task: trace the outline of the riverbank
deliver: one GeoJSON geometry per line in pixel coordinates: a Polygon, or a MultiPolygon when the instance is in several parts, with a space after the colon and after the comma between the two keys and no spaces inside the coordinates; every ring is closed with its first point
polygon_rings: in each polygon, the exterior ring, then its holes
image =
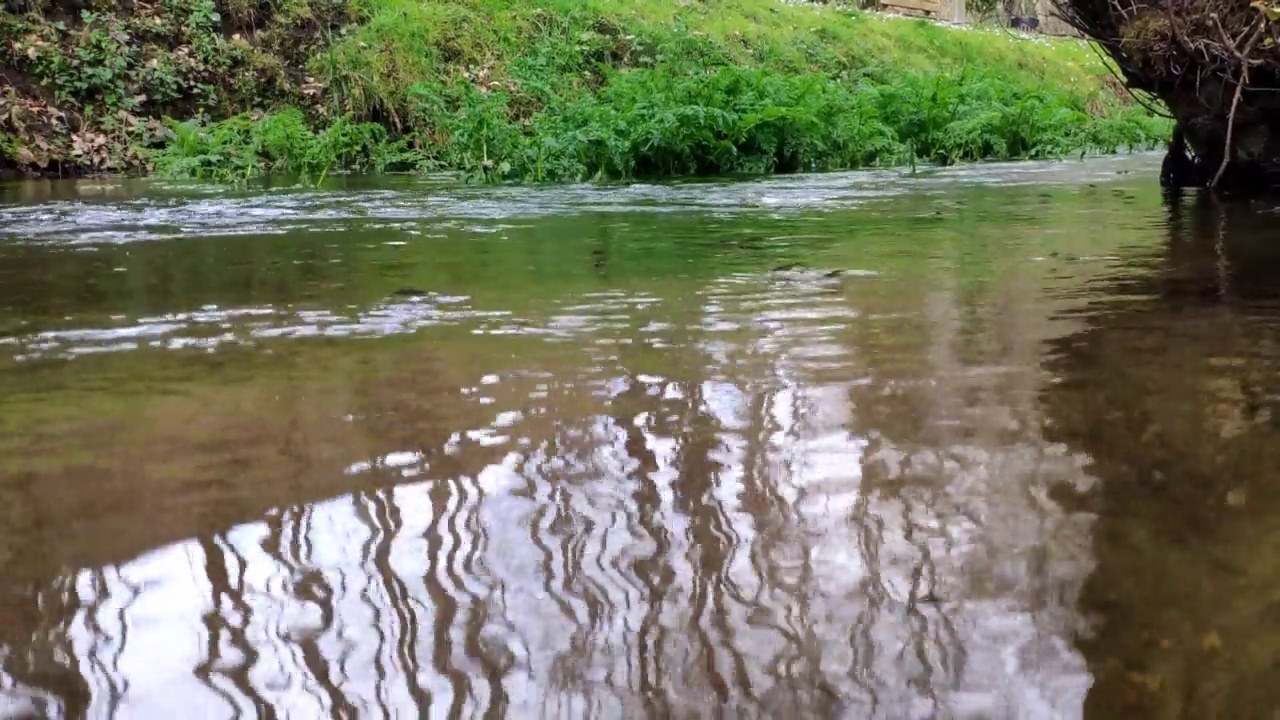
{"type": "Polygon", "coordinates": [[[0,101],[0,151],[5,167],[30,172],[146,172],[224,180],[279,172],[317,177],[336,171],[450,170],[483,180],[561,181],[597,178],[781,172],[992,159],[1041,158],[1151,146],[1165,141],[1167,126],[1131,102],[1088,46],[1075,40],[1038,38],[768,0],[556,0],[534,6],[514,0],[166,0],[83,7],[85,0],[46,0],[22,13],[0,13],[0,37],[9,56],[0,101]]]}

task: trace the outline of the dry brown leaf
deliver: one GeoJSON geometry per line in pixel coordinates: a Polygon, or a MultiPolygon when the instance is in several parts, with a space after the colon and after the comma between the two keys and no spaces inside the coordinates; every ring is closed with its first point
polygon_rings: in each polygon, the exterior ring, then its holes
{"type": "Polygon", "coordinates": [[[1215,629],[1204,635],[1201,641],[1202,647],[1207,651],[1221,649],[1223,643],[1221,638],[1215,629]]]}
{"type": "Polygon", "coordinates": [[[1142,687],[1152,693],[1158,692],[1163,683],[1163,679],[1161,675],[1157,674],[1148,674],[1132,672],[1128,674],[1128,679],[1134,684],[1142,687]]]}

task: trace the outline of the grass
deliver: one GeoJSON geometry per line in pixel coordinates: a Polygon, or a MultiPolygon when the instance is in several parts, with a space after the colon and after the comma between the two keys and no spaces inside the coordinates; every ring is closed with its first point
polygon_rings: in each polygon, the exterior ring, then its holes
{"type": "Polygon", "coordinates": [[[819,6],[783,4],[777,0],[416,0],[352,0],[360,22],[345,28],[311,56],[306,69],[325,90],[310,119],[295,110],[234,118],[210,125],[185,124],[155,161],[164,173],[226,180],[279,171],[318,175],[337,169],[431,168],[459,171],[476,180],[544,181],[818,170],[989,159],[1044,158],[1156,145],[1167,137],[1167,125],[1117,96],[1106,69],[1087,45],[1073,40],[1027,39],[992,30],[962,29],[819,6]]]}
{"type": "Polygon", "coordinates": [[[335,100],[358,112],[384,103],[392,112],[406,101],[414,84],[472,71],[491,81],[518,80],[536,64],[549,65],[579,84],[601,63],[622,66],[683,65],[701,68],[729,65],[764,68],[779,73],[815,72],[832,76],[881,66],[918,71],[968,67],[1102,96],[1105,71],[1088,47],[1072,40],[1027,41],[998,31],[966,30],[821,6],[784,4],[776,0],[552,0],[534,4],[520,0],[354,0],[367,21],[317,58],[316,64],[335,84],[335,100]]]}

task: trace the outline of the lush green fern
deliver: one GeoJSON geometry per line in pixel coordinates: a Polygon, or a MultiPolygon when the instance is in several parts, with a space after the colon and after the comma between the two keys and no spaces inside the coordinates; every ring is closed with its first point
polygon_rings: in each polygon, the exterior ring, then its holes
{"type": "Polygon", "coordinates": [[[708,0],[693,4],[669,0],[553,0],[537,4],[512,0],[355,0],[366,20],[314,57],[311,69],[327,83],[328,121],[290,110],[258,117],[239,116],[208,127],[183,126],[155,163],[162,172],[224,179],[278,172],[318,177],[334,170],[448,169],[479,181],[540,181],[810,171],[921,163],[941,164],[990,159],[1049,158],[1154,146],[1166,138],[1167,124],[1122,101],[1101,80],[1106,71],[1078,41],[1024,41],[992,33],[827,9],[781,5],[774,0],[708,0]]]}

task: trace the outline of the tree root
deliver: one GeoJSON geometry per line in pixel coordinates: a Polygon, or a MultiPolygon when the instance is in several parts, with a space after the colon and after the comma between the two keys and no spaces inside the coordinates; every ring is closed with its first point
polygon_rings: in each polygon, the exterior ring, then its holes
{"type": "Polygon", "coordinates": [[[1249,67],[1259,61],[1251,60],[1249,56],[1262,33],[1266,22],[1266,17],[1259,20],[1243,50],[1238,49],[1235,42],[1228,37],[1216,14],[1212,16],[1226,47],[1234,53],[1240,62],[1240,72],[1228,116],[1222,160],[1213,178],[1208,184],[1208,188],[1217,188],[1232,158],[1233,152],[1233,138],[1236,115],[1243,90],[1249,81],[1249,67]]]}
{"type": "Polygon", "coordinates": [[[1203,163],[1202,187],[1219,188],[1236,184],[1266,186],[1280,176],[1280,52],[1280,0],[1052,0],[1060,17],[1087,37],[1113,61],[1113,70],[1134,92],[1143,91],[1163,102],[1179,125],[1187,129],[1187,145],[1203,163]],[[1246,157],[1239,146],[1245,137],[1261,141],[1246,157]]]}

